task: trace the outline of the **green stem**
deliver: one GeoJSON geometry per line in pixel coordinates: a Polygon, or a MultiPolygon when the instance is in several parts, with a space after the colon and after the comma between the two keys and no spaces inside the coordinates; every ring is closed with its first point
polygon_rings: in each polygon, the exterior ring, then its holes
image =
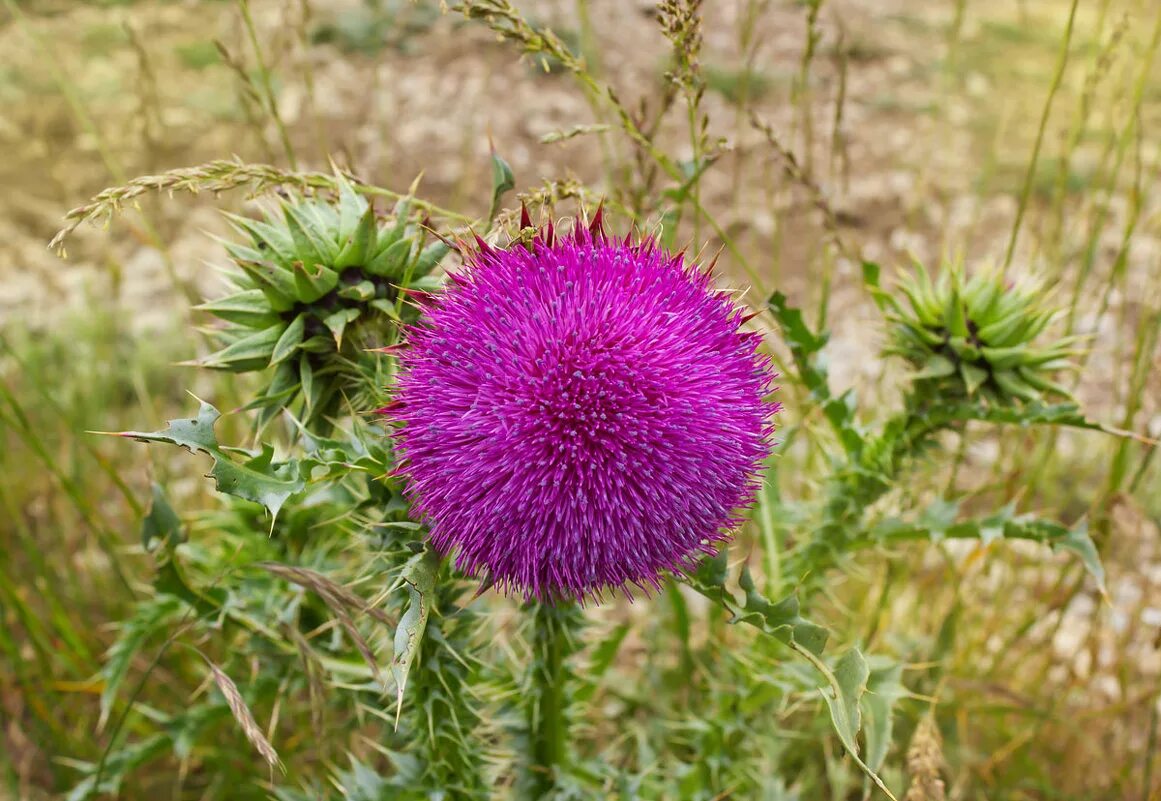
{"type": "Polygon", "coordinates": [[[579,609],[572,602],[555,606],[536,602],[533,608],[533,660],[531,668],[531,690],[528,707],[530,780],[527,797],[531,799],[545,798],[556,788],[559,774],[567,769],[569,761],[568,733],[569,675],[566,660],[576,649],[575,633],[582,619],[579,609]]]}

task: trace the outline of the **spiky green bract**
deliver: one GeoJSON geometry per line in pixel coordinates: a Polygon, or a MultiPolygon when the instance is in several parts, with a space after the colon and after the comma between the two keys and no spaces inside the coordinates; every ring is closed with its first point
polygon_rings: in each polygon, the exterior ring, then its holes
{"type": "Polygon", "coordinates": [[[426,246],[424,229],[410,220],[407,200],[401,201],[390,219],[381,222],[371,204],[340,177],[338,201],[301,197],[283,200],[260,220],[228,214],[232,227],[250,241],[223,243],[236,269],[231,275],[232,293],[198,307],[223,321],[211,332],[223,347],[201,361],[204,366],[235,372],[274,371],[249,408],[260,409],[259,427],[284,408],[293,408],[308,429],[334,416],[344,394],[372,391],[381,381],[371,348],[395,343],[394,326],[415,317],[415,311],[400,301],[400,291],[436,289],[440,282],[431,274],[449,248],[441,241],[426,246]]]}
{"type": "Polygon", "coordinates": [[[888,320],[893,323],[892,340],[886,352],[904,357],[915,369],[916,390],[946,399],[979,397],[998,405],[1071,397],[1067,389],[1052,380],[1055,373],[1070,367],[1069,357],[1075,354],[1076,337],[1063,337],[1042,345],[1037,343],[1059,312],[1045,303],[1043,286],[1034,280],[1009,281],[999,270],[981,269],[968,279],[959,265],[948,265],[934,284],[926,268],[918,264],[914,275],[902,278],[897,286],[907,303],[889,298],[888,320]]]}

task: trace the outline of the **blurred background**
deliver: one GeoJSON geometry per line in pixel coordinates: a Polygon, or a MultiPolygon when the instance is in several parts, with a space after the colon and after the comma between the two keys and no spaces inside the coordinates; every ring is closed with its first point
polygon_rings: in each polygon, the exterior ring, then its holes
{"type": "MultiPolygon", "coordinates": [[[[80,433],[150,427],[188,407],[187,390],[229,409],[239,384],[177,363],[208,353],[189,302],[220,293],[222,209],[246,210],[245,190],[219,196],[144,196],[105,228],[83,225],[69,238],[65,260],[46,247],[68,210],[135,176],[227,158],[324,171],[332,160],[375,184],[403,193],[419,175],[422,196],[476,219],[487,213],[492,187],[491,147],[513,167],[517,193],[573,183],[615,197],[634,154],[625,141],[602,136],[611,112],[555,61],[525,58],[486,27],[427,0],[98,0],[4,0],[0,5],[0,556],[0,797],[39,799],[70,791],[108,743],[98,725],[104,656],[152,572],[138,533],[152,475],[187,505],[208,504],[208,488],[186,457],[80,433]]],[[[911,262],[1003,263],[1046,276],[1072,330],[1094,335],[1075,390],[1088,416],[1148,436],[1161,436],[1157,330],[1161,313],[1161,138],[1161,10],[1150,0],[908,0],[713,0],[703,5],[702,73],[709,142],[728,141],[702,182],[700,201],[721,227],[684,222],[678,238],[715,252],[726,237],[762,279],[829,323],[833,383],[883,392],[882,334],[853,262],[826,245],[836,234],[890,272],[911,262]],[[801,180],[751,120],[753,113],[780,134],[801,180]]],[[[1109,576],[1105,598],[1072,565],[1033,548],[978,549],[953,561],[921,548],[853,577],[832,602],[874,604],[887,569],[897,590],[877,611],[882,628],[934,637],[953,619],[958,635],[945,656],[948,798],[1160,799],[1155,759],[1161,686],[1161,474],[1150,446],[1088,434],[1024,436],[1018,431],[977,440],[962,456],[962,475],[995,497],[1049,510],[1065,521],[1090,516],[1109,576]]],[[[518,0],[528,21],[551,28],[643,120],[665,92],[670,46],[658,28],[654,4],[637,0],[518,0]]],[[[232,753],[160,748],[124,773],[122,798],[232,798],[231,787],[263,774],[239,739],[232,753]]],[[[181,705],[189,691],[176,672],[153,676],[140,701],[146,710],[181,705]]],[[[679,159],[690,150],[681,113],[662,121],[657,138],[679,159]]],[[[627,615],[642,643],[651,635],[639,608],[597,614],[605,627],[627,615]]],[[[721,260],[724,275],[741,287],[753,281],[729,252],[721,260]]],[[[803,799],[860,797],[831,787],[801,790],[803,799]]],[[[147,648],[128,669],[135,680],[150,666],[147,648]]],[[[907,743],[899,743],[890,762],[903,766],[907,743]]]]}

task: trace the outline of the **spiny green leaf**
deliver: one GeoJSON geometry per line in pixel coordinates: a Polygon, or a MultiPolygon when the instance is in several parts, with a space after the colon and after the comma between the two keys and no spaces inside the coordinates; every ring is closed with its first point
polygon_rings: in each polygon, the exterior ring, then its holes
{"type": "Polygon", "coordinates": [[[399,621],[394,640],[394,654],[392,662],[392,671],[397,687],[396,727],[399,720],[408,676],[416,655],[419,650],[432,606],[434,586],[440,563],[438,555],[431,548],[426,548],[409,560],[400,574],[400,582],[407,585],[409,598],[407,607],[399,621]]]}
{"type": "Polygon", "coordinates": [[[211,453],[217,450],[218,446],[214,425],[221,415],[215,407],[200,400],[199,412],[195,418],[179,418],[168,421],[166,428],[159,432],[116,432],[117,436],[131,438],[144,442],[163,442],[184,447],[194,453],[199,452],[211,453]]]}
{"type": "Polygon", "coordinates": [[[295,261],[292,266],[297,300],[304,303],[314,303],[336,287],[339,279],[338,273],[322,263],[311,263],[300,261],[295,261]]]}
{"type": "Polygon", "coordinates": [[[278,318],[273,312],[265,295],[260,289],[249,289],[209,302],[198,305],[196,309],[210,313],[221,319],[251,328],[260,329],[266,328],[277,322],[278,318]]]}
{"type": "Polygon", "coordinates": [[[829,633],[823,628],[801,617],[797,598],[791,595],[774,604],[757,592],[748,569],[743,568],[738,582],[744,593],[744,600],[739,602],[726,586],[727,578],[727,552],[724,548],[717,556],[704,560],[695,573],[687,577],[687,583],[697,591],[726,608],[734,617],[732,622],[746,622],[787,644],[797,643],[813,654],[821,654],[829,633]]]}
{"type": "Polygon", "coordinates": [[[955,373],[956,367],[955,363],[946,357],[939,355],[933,355],[927,362],[925,367],[912,377],[916,380],[947,377],[955,373]]]}
{"type": "Polygon", "coordinates": [[[297,301],[297,293],[293,275],[288,269],[269,261],[247,261],[242,260],[235,262],[263,293],[266,297],[273,311],[278,312],[289,311],[297,301]]]}
{"type": "Polygon", "coordinates": [[[1073,553],[1079,557],[1082,563],[1095,580],[1102,593],[1107,594],[1105,579],[1105,572],[1097,550],[1088,530],[1087,521],[1082,520],[1063,535],[1050,541],[1054,551],[1066,550],[1073,553]]]}
{"type": "Polygon", "coordinates": [[[215,480],[218,491],[261,504],[270,511],[272,518],[276,516],[287,499],[305,488],[305,483],[299,475],[295,463],[271,464],[273,447],[265,444],[260,454],[240,465],[218,454],[210,474],[215,480]]]}
{"type": "Polygon", "coordinates": [[[306,486],[293,463],[274,464],[272,460],[273,450],[268,444],[254,457],[240,464],[231,459],[219,446],[213,426],[221,414],[211,405],[201,400],[197,417],[171,420],[164,430],[156,432],[119,432],[115,435],[147,442],[161,442],[182,446],[193,452],[200,452],[210,455],[214,461],[210,476],[214,478],[219,491],[266,506],[274,519],[288,497],[302,490],[306,486]]]}
{"type": "Polygon", "coordinates": [[[343,334],[347,326],[361,315],[361,309],[353,307],[351,308],[339,309],[323,318],[323,323],[333,335],[336,347],[341,347],[343,334]]]}
{"type": "Polygon", "coordinates": [[[1016,514],[1014,505],[1010,504],[991,514],[981,518],[950,522],[947,517],[958,507],[958,503],[936,500],[916,523],[910,524],[896,518],[886,518],[873,527],[870,541],[887,543],[920,539],[978,539],[986,544],[1002,538],[1031,540],[1048,545],[1055,551],[1068,551],[1077,555],[1103,592],[1105,588],[1105,572],[1084,520],[1071,527],[1030,514],[1016,514]],[[935,513],[929,511],[937,507],[942,511],[935,513]]]}
{"type": "Polygon", "coordinates": [[[380,252],[366,266],[366,272],[372,275],[385,276],[398,276],[402,274],[415,243],[409,238],[404,238],[395,242],[380,252]]]}
{"type": "Polygon", "coordinates": [[[335,254],[328,252],[329,244],[322,232],[316,230],[311,220],[305,216],[301,207],[287,203],[283,208],[286,228],[290,233],[294,243],[294,261],[303,263],[310,267],[332,261],[335,254]]]}
{"type": "Polygon", "coordinates": [[[335,268],[364,265],[372,253],[375,246],[378,227],[373,208],[368,205],[358,221],[357,225],[335,260],[335,268]]]}
{"type": "Polygon", "coordinates": [[[860,702],[867,688],[867,681],[870,675],[869,668],[863,655],[857,648],[852,648],[844,653],[834,666],[832,687],[820,689],[830,712],[833,725],[847,751],[853,755],[858,756],[857,736],[861,728],[861,717],[860,702]]]}
{"type": "Polygon", "coordinates": [[[830,712],[833,726],[848,754],[872,782],[893,801],[898,801],[878,775],[859,755],[857,744],[857,736],[861,726],[861,713],[860,702],[866,691],[870,672],[866,660],[857,648],[850,649],[839,659],[832,671],[821,658],[798,647],[794,647],[826,678],[827,686],[818,688],[830,712]]]}

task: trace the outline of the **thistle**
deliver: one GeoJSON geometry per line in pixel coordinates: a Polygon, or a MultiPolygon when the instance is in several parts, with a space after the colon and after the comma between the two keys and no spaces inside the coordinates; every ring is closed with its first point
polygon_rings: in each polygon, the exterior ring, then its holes
{"type": "Polygon", "coordinates": [[[344,392],[357,389],[366,371],[359,368],[369,346],[391,344],[394,327],[416,315],[400,298],[401,290],[422,290],[439,286],[431,273],[449,249],[440,241],[425,247],[421,227],[409,222],[406,200],[397,207],[392,223],[380,223],[372,206],[342,179],[337,203],[301,197],[283,200],[261,220],[227,214],[233,229],[249,239],[248,243],[223,242],[237,269],[231,273],[232,293],[199,307],[225,323],[210,332],[223,346],[199,364],[233,372],[274,371],[251,408],[261,409],[259,425],[264,425],[280,408],[291,407],[301,397],[300,419],[309,426],[334,416],[344,392]]]}
{"type": "Polygon", "coordinates": [[[1051,379],[1056,372],[1069,368],[1078,336],[1063,337],[1044,345],[1036,342],[1058,315],[1058,310],[1044,305],[1044,289],[1036,280],[1008,281],[996,270],[981,270],[968,279],[958,267],[948,268],[934,284],[925,268],[919,264],[914,276],[901,279],[898,286],[907,299],[906,305],[888,296],[888,320],[893,323],[892,340],[885,353],[903,356],[917,371],[912,377],[919,390],[941,397],[981,397],[993,404],[1042,401],[1047,397],[1072,398],[1067,389],[1051,379]]]}
{"type": "Polygon", "coordinates": [[[440,552],[458,552],[457,565],[469,573],[484,572],[502,589],[549,602],[600,596],[606,588],[657,588],[664,573],[688,569],[739,523],[738,510],[752,502],[759,467],[769,452],[774,404],[766,400],[774,377],[768,357],[757,353],[761,335],[739,331],[746,312],[725,294],[714,289],[710,276],[651,242],[614,241],[603,235],[599,217],[558,240],[550,225],[524,244],[498,250],[481,242],[443,294],[435,297],[401,354],[396,399],[389,412],[401,426],[395,441],[416,514],[429,524],[431,541],[440,552]]]}

